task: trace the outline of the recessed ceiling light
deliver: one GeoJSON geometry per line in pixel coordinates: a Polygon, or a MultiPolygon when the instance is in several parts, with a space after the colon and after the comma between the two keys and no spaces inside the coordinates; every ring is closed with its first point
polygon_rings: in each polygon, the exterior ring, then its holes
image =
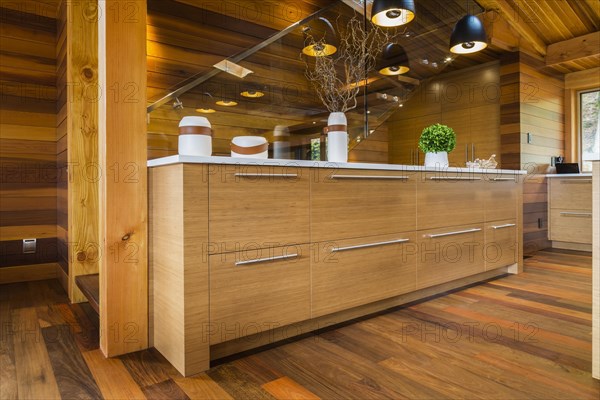
{"type": "Polygon", "coordinates": [[[197,107],[196,112],[203,113],[207,114],[214,113],[217,111],[211,108],[198,108],[197,107]]]}
{"type": "Polygon", "coordinates": [[[234,101],[228,100],[221,100],[216,102],[217,105],[228,107],[233,107],[238,105],[238,103],[234,101]]]}
{"type": "Polygon", "coordinates": [[[447,56],[449,57],[446,57],[444,61],[445,63],[449,63],[449,62],[453,61],[453,58],[451,56],[447,56]]]}
{"type": "Polygon", "coordinates": [[[247,90],[243,92],[240,94],[244,97],[251,98],[259,98],[264,96],[264,93],[260,91],[254,90],[247,90]]]}

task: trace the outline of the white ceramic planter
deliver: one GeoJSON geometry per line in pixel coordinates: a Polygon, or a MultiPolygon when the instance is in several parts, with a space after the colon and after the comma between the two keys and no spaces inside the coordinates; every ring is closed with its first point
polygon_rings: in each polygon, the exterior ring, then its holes
{"type": "Polygon", "coordinates": [[[211,125],[209,121],[205,117],[187,116],[180,121],[179,126],[180,134],[178,140],[178,154],[186,156],[212,156],[212,137],[210,133],[211,125]],[[184,133],[186,132],[205,132],[203,133],[184,133]]]}
{"type": "Polygon", "coordinates": [[[425,167],[448,167],[449,164],[448,159],[448,152],[437,152],[435,153],[426,153],[425,158],[425,167]]]}
{"type": "Polygon", "coordinates": [[[347,121],[345,114],[341,112],[332,112],[328,119],[328,126],[346,126],[346,130],[329,130],[327,136],[327,160],[330,162],[339,162],[346,163],[348,160],[348,144],[347,121]]]}
{"type": "Polygon", "coordinates": [[[265,137],[258,136],[239,136],[233,138],[231,144],[231,157],[266,159],[268,158],[268,143],[265,137]]]}

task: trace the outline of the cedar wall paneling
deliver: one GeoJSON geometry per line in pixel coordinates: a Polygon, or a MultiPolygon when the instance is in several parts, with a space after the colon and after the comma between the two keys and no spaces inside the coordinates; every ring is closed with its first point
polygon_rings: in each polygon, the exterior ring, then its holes
{"type": "Polygon", "coordinates": [[[492,62],[469,68],[440,75],[422,84],[405,104],[388,120],[389,138],[389,162],[396,164],[423,164],[424,154],[420,153],[417,160],[417,145],[422,129],[434,123],[441,123],[449,126],[455,130],[457,137],[457,147],[448,155],[451,166],[465,167],[466,157],[465,150],[468,145],[470,160],[474,144],[475,158],[489,158],[492,154],[496,154],[496,160],[501,162],[499,121],[500,117],[499,62],[492,62]]]}
{"type": "Polygon", "coordinates": [[[55,11],[51,2],[20,1],[0,3],[0,137],[1,186],[0,191],[0,267],[51,263],[57,261],[56,230],[57,221],[56,122],[56,56],[55,52],[56,30],[55,11]],[[22,255],[22,242],[23,238],[38,238],[38,248],[36,254],[22,255]]]}
{"type": "Polygon", "coordinates": [[[501,135],[503,168],[523,168],[529,171],[524,187],[524,253],[532,253],[540,249],[550,247],[551,243],[547,240],[547,203],[547,180],[543,174],[549,172],[551,157],[565,154],[564,76],[543,72],[545,64],[522,53],[512,53],[505,56],[501,63],[501,83],[502,87],[501,114],[501,135]],[[528,133],[531,133],[531,143],[528,143],[528,133]]]}

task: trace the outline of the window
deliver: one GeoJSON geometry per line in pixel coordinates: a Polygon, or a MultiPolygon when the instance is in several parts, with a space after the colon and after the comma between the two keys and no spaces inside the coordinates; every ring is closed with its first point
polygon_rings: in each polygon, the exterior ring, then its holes
{"type": "Polygon", "coordinates": [[[579,116],[580,126],[579,124],[582,168],[582,171],[588,172],[592,170],[592,165],[591,160],[600,160],[600,90],[594,90],[592,91],[580,92],[579,105],[580,114],[579,116]]]}

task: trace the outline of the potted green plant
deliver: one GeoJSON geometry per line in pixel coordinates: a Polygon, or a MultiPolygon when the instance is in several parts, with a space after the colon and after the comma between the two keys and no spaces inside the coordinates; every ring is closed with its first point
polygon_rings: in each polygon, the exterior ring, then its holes
{"type": "Polygon", "coordinates": [[[448,167],[448,153],[452,151],[456,146],[456,135],[453,129],[445,125],[437,123],[426,127],[422,132],[419,141],[419,149],[425,153],[425,166],[433,166],[448,167]]]}

